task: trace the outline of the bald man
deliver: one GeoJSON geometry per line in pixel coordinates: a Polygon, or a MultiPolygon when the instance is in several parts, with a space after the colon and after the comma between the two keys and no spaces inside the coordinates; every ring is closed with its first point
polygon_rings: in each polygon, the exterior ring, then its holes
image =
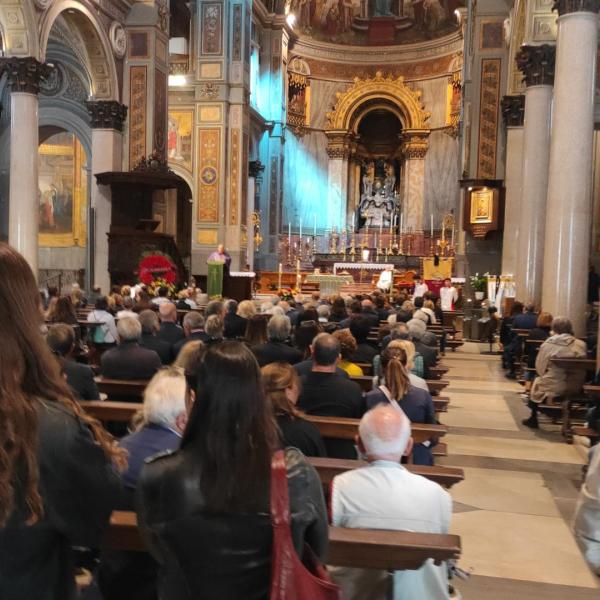
{"type": "MultiPolygon", "coordinates": [[[[448,533],[452,511],[452,502],[449,494],[436,483],[408,471],[400,463],[402,456],[410,454],[413,445],[409,420],[401,409],[386,405],[380,405],[365,414],[361,420],[357,440],[358,448],[369,466],[347,472],[334,478],[331,497],[332,525],[351,528],[382,529],[442,534],[448,533]]],[[[354,569],[343,567],[335,568],[332,573],[334,580],[342,586],[346,600],[384,600],[389,597],[395,600],[445,600],[449,598],[446,564],[437,566],[429,559],[419,570],[394,572],[392,581],[385,571],[354,569]],[[393,594],[388,596],[387,589],[393,585],[393,594]]]]}
{"type": "Polygon", "coordinates": [[[176,306],[171,303],[162,303],[159,308],[159,316],[161,323],[159,331],[157,335],[158,338],[172,345],[174,345],[185,338],[185,334],[182,328],[177,323],[178,316],[176,306]]]}

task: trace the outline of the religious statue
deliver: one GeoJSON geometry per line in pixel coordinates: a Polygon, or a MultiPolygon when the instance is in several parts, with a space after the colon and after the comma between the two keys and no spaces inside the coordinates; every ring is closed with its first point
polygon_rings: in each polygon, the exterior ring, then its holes
{"type": "Polygon", "coordinates": [[[370,197],[373,193],[374,173],[374,164],[372,161],[368,163],[367,162],[364,174],[362,180],[362,187],[363,185],[362,195],[370,197]]]}
{"type": "Polygon", "coordinates": [[[359,208],[360,215],[366,222],[369,227],[389,227],[394,212],[396,208],[394,197],[386,194],[385,189],[379,180],[375,184],[375,194],[372,196],[363,196],[359,208]]]}
{"type": "Polygon", "coordinates": [[[373,17],[392,17],[395,15],[391,11],[392,0],[374,0],[374,6],[373,17]]]}
{"type": "Polygon", "coordinates": [[[385,168],[384,193],[388,197],[393,196],[395,191],[396,178],[395,173],[394,166],[390,163],[386,163],[385,168]]]}

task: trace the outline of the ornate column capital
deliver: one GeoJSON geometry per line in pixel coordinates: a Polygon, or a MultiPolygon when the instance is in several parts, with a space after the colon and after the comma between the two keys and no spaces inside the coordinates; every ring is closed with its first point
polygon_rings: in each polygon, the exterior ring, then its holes
{"type": "Polygon", "coordinates": [[[553,10],[557,10],[560,16],[577,12],[585,12],[598,13],[600,10],[600,0],[555,0],[553,7],[553,10]]]}
{"type": "Polygon", "coordinates": [[[406,130],[401,134],[402,150],[405,158],[410,160],[411,159],[423,160],[425,158],[428,148],[428,144],[429,130],[406,130]]]}
{"type": "Polygon", "coordinates": [[[506,95],[502,98],[501,105],[501,110],[506,127],[522,127],[524,123],[525,99],[525,95],[506,95]]]}
{"type": "Polygon", "coordinates": [[[516,64],[523,74],[523,80],[527,86],[540,85],[553,85],[554,81],[556,50],[554,45],[545,44],[537,46],[531,45],[523,45],[516,56],[516,64]]]}
{"type": "Polygon", "coordinates": [[[0,75],[6,73],[9,88],[13,92],[27,93],[37,95],[41,81],[47,78],[52,68],[32,57],[7,57],[5,58],[0,58],[0,75]]]}
{"type": "Polygon", "coordinates": [[[91,125],[93,129],[113,129],[122,132],[125,119],[126,119],[128,107],[116,101],[95,101],[90,100],[85,102],[86,107],[91,119],[91,125]]]}
{"type": "Polygon", "coordinates": [[[249,161],[248,166],[248,170],[249,176],[253,178],[257,178],[264,171],[265,167],[260,160],[256,160],[252,161],[249,161]]]}

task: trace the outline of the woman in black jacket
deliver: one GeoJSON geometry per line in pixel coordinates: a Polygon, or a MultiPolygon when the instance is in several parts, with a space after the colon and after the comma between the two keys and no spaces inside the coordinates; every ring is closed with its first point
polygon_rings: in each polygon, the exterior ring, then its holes
{"type": "MultiPolygon", "coordinates": [[[[264,600],[268,598],[271,567],[272,533],[269,496],[272,455],[280,444],[271,407],[263,394],[258,363],[245,343],[226,341],[208,348],[199,371],[196,398],[180,450],[155,459],[143,468],[137,488],[138,523],[160,566],[158,587],[160,600],[264,600]]],[[[286,449],[285,456],[287,470],[294,545],[300,555],[306,542],[321,559],[326,551],[328,533],[326,511],[321,484],[317,474],[297,449],[286,449]]]]}
{"type": "Polygon", "coordinates": [[[261,368],[263,386],[267,399],[273,406],[283,447],[293,447],[298,449],[306,456],[323,457],[327,455],[322,437],[316,426],[303,418],[303,414],[295,407],[300,393],[300,381],[296,371],[289,363],[271,363],[261,368]]]}
{"type": "Polygon", "coordinates": [[[124,465],[125,451],[115,448],[113,441],[97,422],[88,417],[79,409],[65,380],[60,376],[60,369],[41,335],[41,314],[34,276],[24,257],[5,244],[0,244],[0,337],[0,431],[0,599],[5,600],[72,600],[76,595],[71,546],[99,547],[102,530],[107,526],[113,503],[120,490],[120,479],[112,464],[124,465]]]}

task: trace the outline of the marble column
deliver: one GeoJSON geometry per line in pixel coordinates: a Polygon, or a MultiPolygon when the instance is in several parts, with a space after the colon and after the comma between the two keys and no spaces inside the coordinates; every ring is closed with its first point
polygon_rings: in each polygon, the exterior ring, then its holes
{"type": "Polygon", "coordinates": [[[505,186],[506,190],[505,201],[502,261],[501,273],[507,275],[515,275],[517,266],[517,246],[519,231],[519,207],[521,200],[523,149],[523,127],[525,96],[520,94],[513,96],[505,96],[502,100],[502,111],[506,129],[506,155],[505,186]]]}
{"type": "Polygon", "coordinates": [[[588,266],[592,211],[591,187],[592,179],[592,155],[594,120],[594,99],[598,34],[598,15],[600,0],[557,0],[555,5],[559,10],[553,112],[549,169],[549,181],[547,202],[542,297],[542,308],[556,316],[567,316],[572,320],[578,335],[584,334],[588,266]]]}
{"type": "MultiPolygon", "coordinates": [[[[402,209],[404,217],[404,231],[411,229],[414,233],[412,251],[418,254],[429,250],[424,245],[424,197],[425,175],[425,157],[427,152],[429,131],[415,131],[407,130],[402,137],[402,148],[405,160],[403,170],[403,188],[402,209]]],[[[426,229],[429,231],[429,224],[426,229]]]]}
{"type": "Polygon", "coordinates": [[[345,132],[329,131],[325,133],[329,139],[327,151],[329,159],[328,164],[328,187],[327,210],[327,225],[330,229],[334,227],[340,232],[346,225],[346,213],[348,193],[349,171],[349,158],[352,152],[352,136],[345,132]]]}
{"type": "Polygon", "coordinates": [[[32,57],[19,58],[18,57],[0,58],[0,76],[5,73],[7,77],[7,83],[11,93],[10,160],[9,215],[8,242],[25,257],[36,277],[38,268],[38,240],[39,218],[38,179],[38,100],[39,84],[49,74],[49,68],[32,57]]]}
{"type": "Polygon", "coordinates": [[[123,126],[127,113],[127,107],[115,101],[88,101],[86,105],[91,118],[92,134],[92,145],[91,168],[92,173],[91,190],[91,205],[94,214],[93,227],[90,238],[94,243],[92,259],[92,275],[90,279],[95,287],[100,287],[103,293],[107,294],[110,290],[110,277],[108,269],[108,235],[110,228],[112,214],[111,195],[110,187],[97,184],[95,175],[99,173],[122,170],[123,126]]]}
{"type": "Polygon", "coordinates": [[[523,46],[517,55],[516,62],[523,74],[526,86],[523,143],[522,184],[521,199],[519,209],[519,230],[517,252],[516,287],[517,298],[525,302],[534,302],[538,307],[541,301],[544,246],[545,219],[540,217],[546,213],[546,201],[548,190],[548,167],[550,148],[550,137],[552,110],[552,86],[554,81],[555,47],[551,45],[523,46]]]}

